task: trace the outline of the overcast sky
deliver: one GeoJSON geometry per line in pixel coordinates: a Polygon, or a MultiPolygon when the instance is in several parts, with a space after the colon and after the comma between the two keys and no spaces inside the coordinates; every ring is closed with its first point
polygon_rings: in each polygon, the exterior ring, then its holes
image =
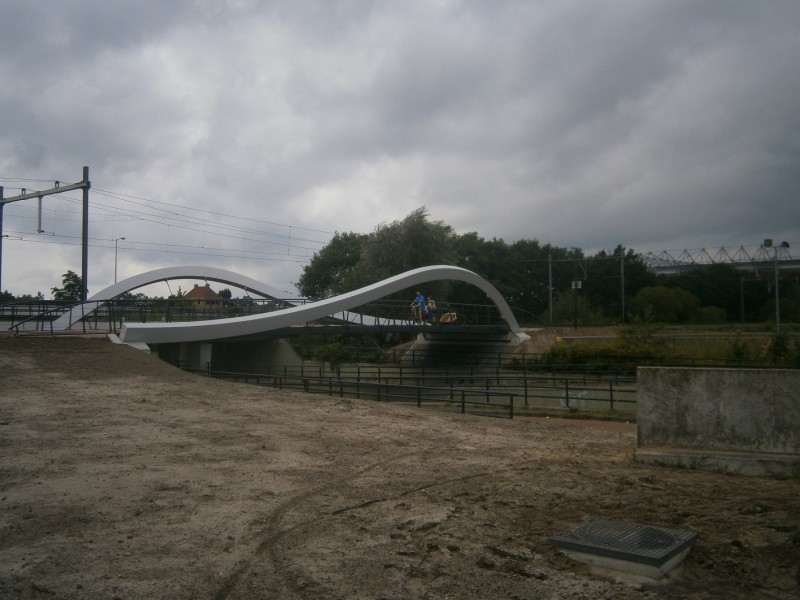
{"type": "MultiPolygon", "coordinates": [[[[119,279],[159,267],[202,264],[228,268],[291,292],[303,264],[337,231],[369,232],[424,205],[433,219],[486,238],[527,239],[593,251],[622,244],[639,251],[756,246],[765,238],[788,241],[800,253],[800,1],[486,0],[320,1],[0,0],[0,181],[6,197],[81,180],[83,165],[90,166],[89,294],[113,283],[116,238],[119,279]]],[[[81,191],[43,198],[40,226],[36,199],[5,205],[1,288],[16,294],[43,292],[47,298],[67,269],[81,273],[81,191]]]]}

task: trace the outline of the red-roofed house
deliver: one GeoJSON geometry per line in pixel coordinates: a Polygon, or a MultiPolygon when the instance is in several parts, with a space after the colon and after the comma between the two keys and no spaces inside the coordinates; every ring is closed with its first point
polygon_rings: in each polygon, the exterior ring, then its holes
{"type": "Polygon", "coordinates": [[[197,309],[202,311],[217,310],[221,308],[223,300],[221,296],[211,289],[207,282],[204,286],[195,285],[193,289],[186,293],[183,297],[194,302],[197,309]]]}

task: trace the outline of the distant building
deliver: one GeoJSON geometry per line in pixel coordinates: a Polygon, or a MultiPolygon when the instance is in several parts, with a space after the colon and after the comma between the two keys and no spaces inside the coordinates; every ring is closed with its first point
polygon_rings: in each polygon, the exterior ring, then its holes
{"type": "Polygon", "coordinates": [[[223,297],[210,288],[210,286],[207,282],[204,286],[194,285],[194,288],[185,294],[184,298],[190,300],[195,304],[195,308],[200,311],[211,311],[218,310],[222,307],[223,297]]]}

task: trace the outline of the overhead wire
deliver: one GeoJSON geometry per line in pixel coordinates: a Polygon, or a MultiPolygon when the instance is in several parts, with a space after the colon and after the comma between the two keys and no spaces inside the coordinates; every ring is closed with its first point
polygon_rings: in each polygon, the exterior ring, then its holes
{"type": "MultiPolygon", "coordinates": [[[[163,253],[210,256],[222,258],[234,258],[283,262],[304,263],[305,259],[299,256],[282,258],[274,257],[275,253],[246,250],[219,248],[202,248],[195,246],[149,242],[133,242],[125,240],[127,247],[136,246],[135,251],[140,252],[163,253]],[[208,252],[211,250],[228,253],[224,254],[208,252]],[[207,252],[194,252],[189,250],[207,250],[207,252]],[[154,246],[150,248],[138,246],[154,246]]],[[[52,244],[71,246],[82,246],[80,236],[69,236],[49,233],[45,236],[40,236],[25,238],[8,238],[16,242],[52,244]]],[[[89,247],[114,249],[112,244],[107,245],[100,243],[89,243],[89,247]]],[[[90,238],[91,241],[108,242],[107,238],[90,238]]],[[[10,235],[21,235],[26,232],[10,231],[10,235]]],[[[288,255],[276,255],[280,257],[288,255]]]]}
{"type": "MultiPolygon", "coordinates": [[[[200,209],[189,209],[196,212],[248,222],[289,228],[289,234],[276,233],[254,228],[205,219],[178,211],[151,206],[130,200],[130,198],[177,209],[177,205],[97,188],[93,188],[93,192],[105,197],[138,206],[149,211],[158,211],[165,214],[156,214],[135,209],[95,202],[91,204],[95,210],[109,214],[116,223],[116,217],[123,217],[130,221],[139,221],[145,223],[151,223],[181,230],[232,239],[242,243],[247,242],[272,245],[277,247],[286,246],[287,255],[294,249],[305,253],[317,251],[327,241],[292,235],[294,231],[306,231],[320,233],[332,233],[323,230],[283,224],[259,219],[248,218],[200,209]]],[[[207,248],[204,241],[202,247],[183,245],[181,247],[233,253],[240,257],[242,252],[261,255],[282,255],[282,252],[260,252],[249,250],[226,248],[207,248]]],[[[81,204],[83,200],[64,194],[57,196],[65,202],[73,204],[81,204]]],[[[76,222],[80,220],[61,216],[58,221],[76,222]]],[[[169,247],[169,241],[156,244],[169,247]]],[[[59,213],[50,208],[49,212],[59,213]]],[[[95,212],[92,218],[97,219],[95,212]]]]}
{"type": "MultiPolygon", "coordinates": [[[[334,232],[325,230],[309,228],[295,225],[285,224],[259,219],[255,219],[251,217],[242,217],[219,212],[196,208],[192,208],[191,210],[208,214],[249,221],[270,225],[328,234],[332,235],[334,232]]],[[[178,206],[173,204],[125,194],[103,190],[99,188],[91,188],[96,192],[111,196],[119,199],[132,198],[155,204],[160,204],[168,206],[178,206]]]]}

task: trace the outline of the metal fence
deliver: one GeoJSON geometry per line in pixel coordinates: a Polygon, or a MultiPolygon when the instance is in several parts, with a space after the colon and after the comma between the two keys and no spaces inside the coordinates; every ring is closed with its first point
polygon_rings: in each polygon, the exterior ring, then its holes
{"type": "Polygon", "coordinates": [[[518,373],[501,370],[456,369],[440,370],[379,366],[354,366],[342,367],[333,372],[321,365],[280,366],[260,372],[247,372],[217,367],[209,368],[208,375],[221,379],[343,397],[407,403],[457,409],[464,413],[492,416],[530,415],[551,412],[583,411],[597,413],[612,413],[621,416],[631,415],[635,411],[636,395],[635,378],[598,377],[585,373],[562,374],[554,380],[551,375],[541,376],[525,372],[518,373]]]}

